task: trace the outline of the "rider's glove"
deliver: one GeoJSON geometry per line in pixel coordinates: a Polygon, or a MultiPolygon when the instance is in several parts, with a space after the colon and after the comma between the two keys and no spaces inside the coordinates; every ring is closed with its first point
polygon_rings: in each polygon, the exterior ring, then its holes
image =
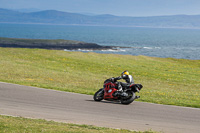
{"type": "Polygon", "coordinates": [[[116,80],[119,80],[123,78],[120,76],[116,78],[118,79],[116,80]]]}

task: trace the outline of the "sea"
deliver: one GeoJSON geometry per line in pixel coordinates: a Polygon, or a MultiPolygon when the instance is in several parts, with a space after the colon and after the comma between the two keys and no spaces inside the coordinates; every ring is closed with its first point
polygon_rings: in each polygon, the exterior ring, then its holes
{"type": "Polygon", "coordinates": [[[135,27],[119,27],[97,26],[91,26],[69,25],[55,25],[33,24],[16,24],[0,23],[0,37],[17,38],[42,39],[57,39],[74,40],[87,42],[92,43],[96,43],[100,45],[107,46],[118,46],[117,50],[111,50],[113,49],[105,50],[82,50],[80,49],[75,51],[89,52],[104,53],[111,54],[134,55],[134,56],[141,55],[149,56],[153,57],[170,58],[185,59],[196,60],[200,60],[200,29],[187,29],[165,28],[157,28],[135,27]]]}

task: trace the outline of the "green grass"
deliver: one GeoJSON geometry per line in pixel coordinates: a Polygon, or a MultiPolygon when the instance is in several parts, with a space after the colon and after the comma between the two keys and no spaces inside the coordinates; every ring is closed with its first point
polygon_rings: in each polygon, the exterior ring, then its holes
{"type": "Polygon", "coordinates": [[[139,102],[140,101],[163,104],[183,106],[200,108],[200,60],[172,59],[174,58],[161,58],[142,56],[120,55],[74,52],[70,52],[55,50],[27,49],[0,48],[0,81],[38,87],[79,93],[92,95],[100,88],[102,88],[103,82],[106,79],[112,77],[120,76],[122,71],[127,70],[132,74],[136,83],[141,83],[145,87],[141,90],[139,102]]]}
{"type": "Polygon", "coordinates": [[[89,125],[83,125],[71,124],[61,123],[50,121],[43,120],[39,119],[40,120],[34,119],[30,119],[19,117],[1,116],[0,114],[0,133],[38,133],[36,132],[45,133],[155,133],[152,131],[139,132],[127,130],[120,129],[122,130],[108,128],[98,127],[93,126],[89,125]]]}

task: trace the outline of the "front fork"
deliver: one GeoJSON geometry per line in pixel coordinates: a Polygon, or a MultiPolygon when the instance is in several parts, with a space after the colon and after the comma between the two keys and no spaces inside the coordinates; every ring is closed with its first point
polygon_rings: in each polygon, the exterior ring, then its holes
{"type": "Polygon", "coordinates": [[[99,91],[99,94],[104,93],[104,88],[99,89],[102,91],[99,91]]]}

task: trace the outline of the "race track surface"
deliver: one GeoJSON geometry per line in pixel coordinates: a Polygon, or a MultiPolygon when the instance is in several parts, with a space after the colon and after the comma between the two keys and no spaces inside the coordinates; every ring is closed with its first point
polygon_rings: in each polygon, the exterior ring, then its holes
{"type": "Polygon", "coordinates": [[[51,90],[12,84],[0,82],[0,115],[6,115],[19,116],[31,118],[37,118],[57,121],[70,123],[85,124],[105,127],[118,128],[143,131],[152,129],[154,131],[159,131],[167,133],[200,133],[200,109],[194,108],[181,107],[146,103],[134,101],[131,105],[122,105],[116,102],[108,101],[97,102],[93,101],[93,96],[57,91],[51,90]]]}

